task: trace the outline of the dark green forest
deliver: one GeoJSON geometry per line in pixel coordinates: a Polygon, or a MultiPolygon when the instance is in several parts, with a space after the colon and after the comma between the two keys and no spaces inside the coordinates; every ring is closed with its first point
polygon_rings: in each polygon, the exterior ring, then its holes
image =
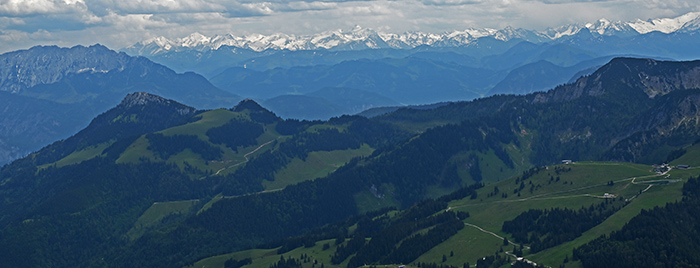
{"type": "Polygon", "coordinates": [[[529,244],[531,248],[529,253],[536,253],[543,250],[572,240],[578,237],[584,232],[603,222],[608,217],[616,212],[625,204],[623,200],[611,201],[606,198],[605,202],[576,210],[555,208],[542,210],[536,209],[532,209],[522,213],[514,219],[510,221],[504,221],[502,229],[503,231],[510,234],[516,242],[529,244]]]}

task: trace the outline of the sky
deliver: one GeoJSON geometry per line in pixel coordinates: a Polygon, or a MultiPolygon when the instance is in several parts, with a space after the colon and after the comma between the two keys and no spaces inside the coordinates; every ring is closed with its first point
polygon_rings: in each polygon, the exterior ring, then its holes
{"type": "Polygon", "coordinates": [[[413,31],[439,33],[470,28],[491,28],[500,29],[507,26],[537,30],[573,23],[593,22],[602,18],[614,21],[629,21],[637,19],[669,18],[700,10],[697,0],[356,0],[270,0],[264,1],[244,0],[5,0],[0,0],[0,53],[27,48],[37,45],[53,45],[64,46],[102,44],[113,49],[120,49],[153,37],[182,38],[194,32],[210,35],[231,33],[235,35],[283,33],[305,35],[340,29],[349,30],[356,26],[394,33],[413,31]]]}

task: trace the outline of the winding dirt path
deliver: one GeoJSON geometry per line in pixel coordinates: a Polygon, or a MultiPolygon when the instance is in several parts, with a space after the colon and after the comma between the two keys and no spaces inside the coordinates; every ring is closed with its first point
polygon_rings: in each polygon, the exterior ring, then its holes
{"type": "Polygon", "coordinates": [[[265,146],[275,141],[277,139],[273,139],[261,145],[252,151],[244,155],[245,161],[226,167],[220,169],[213,175],[219,175],[221,171],[235,167],[246,163],[250,161],[249,160],[248,156],[249,156],[254,153],[261,149],[265,146]]]}
{"type": "MultiPolygon", "coordinates": [[[[502,200],[486,203],[470,204],[452,207],[453,208],[484,205],[484,204],[501,203],[508,203],[529,201],[542,200],[548,200],[580,197],[603,198],[614,198],[611,196],[598,196],[590,194],[584,194],[570,195],[549,197],[547,196],[569,193],[607,185],[607,183],[600,184],[592,185],[566,190],[546,193],[530,196],[525,198],[509,200],[502,200]]],[[[643,190],[642,193],[647,191],[655,182],[675,182],[681,180],[669,180],[665,179],[640,182],[636,182],[637,179],[659,177],[666,175],[670,170],[663,173],[626,178],[614,181],[614,183],[618,183],[628,181],[632,184],[648,184],[650,186],[643,190]]],[[[635,197],[631,197],[630,201],[635,197]]]]}
{"type": "MultiPolygon", "coordinates": [[[[500,236],[493,232],[489,231],[486,230],[476,225],[470,223],[466,223],[466,221],[464,224],[475,228],[482,232],[489,234],[501,240],[504,240],[504,237],[500,236]]],[[[509,244],[520,247],[522,245],[518,244],[517,244],[509,240],[508,239],[509,244]]],[[[529,249],[529,247],[525,246],[524,247],[529,249]]]]}
{"type": "MultiPolygon", "coordinates": [[[[464,225],[472,227],[477,229],[480,231],[493,236],[499,239],[500,240],[504,240],[504,237],[498,235],[493,232],[489,231],[486,230],[476,225],[469,223],[464,222],[464,225]]],[[[517,259],[515,260],[523,261],[528,263],[535,264],[535,263],[529,260],[522,257],[519,257],[512,253],[512,251],[504,251],[505,254],[513,257],[517,259]]],[[[526,249],[530,249],[530,247],[528,246],[521,245],[508,240],[509,244],[514,246],[526,248],[526,249]]],[[[476,264],[472,266],[476,267],[476,264]]]]}
{"type": "Polygon", "coordinates": [[[215,173],[211,175],[204,176],[198,179],[200,179],[201,180],[214,175],[218,175],[224,170],[239,166],[246,163],[251,159],[247,158],[252,154],[258,151],[264,147],[264,146],[268,145],[276,140],[277,139],[274,139],[262,144],[252,151],[245,154],[244,156],[245,160],[242,162],[234,164],[230,166],[224,167],[220,169],[215,173]]]}
{"type": "MultiPolygon", "coordinates": [[[[606,195],[602,196],[590,194],[589,193],[581,194],[558,196],[550,196],[553,195],[562,194],[584,190],[607,185],[607,183],[592,185],[572,189],[535,195],[525,198],[510,200],[503,200],[486,203],[470,204],[452,207],[448,207],[448,211],[454,208],[463,207],[484,205],[485,204],[517,202],[558,199],[582,197],[600,198],[601,199],[615,198],[618,196],[612,195],[606,195]]],[[[640,185],[648,184],[648,186],[638,194],[627,200],[630,201],[642,193],[647,191],[657,183],[669,182],[670,183],[680,181],[680,180],[659,179],[639,182],[635,181],[638,179],[660,177],[668,178],[668,176],[670,169],[662,173],[621,179],[612,182],[617,183],[628,182],[625,188],[631,184],[640,185]]],[[[477,229],[482,232],[490,235],[504,241],[504,237],[473,224],[464,222],[464,224],[477,229]]],[[[534,264],[534,262],[524,258],[518,257],[510,251],[505,251],[504,253],[517,259],[529,263],[534,264]]],[[[530,247],[518,244],[508,240],[508,243],[512,245],[529,249],[530,247]]]]}

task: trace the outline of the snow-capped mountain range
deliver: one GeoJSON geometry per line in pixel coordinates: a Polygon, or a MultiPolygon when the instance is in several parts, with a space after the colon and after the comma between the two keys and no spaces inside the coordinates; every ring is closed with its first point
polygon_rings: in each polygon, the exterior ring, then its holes
{"type": "Polygon", "coordinates": [[[230,34],[210,36],[194,33],[184,38],[170,39],[160,36],[143,41],[124,49],[132,53],[142,55],[155,55],[174,51],[189,50],[215,50],[224,46],[258,51],[271,50],[304,50],[327,49],[344,50],[363,49],[394,48],[404,49],[427,45],[435,47],[454,47],[467,45],[482,37],[490,37],[500,40],[505,41],[517,38],[533,42],[539,42],[563,38],[574,35],[585,29],[595,36],[630,36],[649,33],[656,31],[664,33],[685,32],[691,32],[700,30],[700,12],[693,12],[674,18],[666,18],[625,22],[602,19],[592,23],[566,25],[541,31],[536,31],[519,28],[507,27],[503,29],[471,29],[442,33],[407,32],[399,34],[378,32],[373,30],[357,26],[353,29],[331,31],[313,35],[305,35],[275,34],[268,35],[256,34],[244,36],[237,36],[230,34]]]}

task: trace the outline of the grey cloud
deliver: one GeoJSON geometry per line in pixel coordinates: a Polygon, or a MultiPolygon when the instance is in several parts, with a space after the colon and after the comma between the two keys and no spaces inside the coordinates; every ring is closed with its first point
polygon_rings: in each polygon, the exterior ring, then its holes
{"type": "Polygon", "coordinates": [[[422,0],[423,4],[427,5],[440,6],[453,6],[468,5],[479,4],[483,3],[483,1],[477,0],[422,0]]]}
{"type": "Polygon", "coordinates": [[[68,31],[76,31],[85,29],[89,27],[85,22],[71,15],[61,14],[53,14],[51,15],[40,15],[24,17],[21,24],[15,24],[7,27],[4,29],[9,29],[32,33],[41,30],[53,31],[57,30],[68,31]]]}
{"type": "MultiPolygon", "coordinates": [[[[377,0],[299,0],[295,1],[285,0],[269,0],[264,2],[275,3],[282,3],[284,4],[298,2],[313,2],[332,3],[336,3],[357,2],[372,2],[377,0]]],[[[239,2],[246,3],[258,3],[262,1],[254,0],[242,0],[239,2]]]]}
{"type": "Polygon", "coordinates": [[[121,14],[153,14],[176,13],[204,13],[208,12],[225,14],[230,17],[242,17],[268,15],[277,12],[308,10],[321,10],[328,9],[332,3],[343,2],[348,1],[317,1],[303,0],[295,1],[281,0],[259,1],[244,0],[240,1],[230,0],[187,0],[181,1],[159,0],[129,1],[130,0],[97,0],[89,3],[88,6],[91,12],[100,15],[106,14],[109,10],[121,14]]]}
{"type": "Polygon", "coordinates": [[[273,11],[269,6],[269,2],[243,2],[227,0],[190,0],[180,1],[158,0],[136,1],[127,1],[97,0],[88,5],[89,10],[98,16],[103,16],[111,12],[123,15],[130,14],[180,14],[213,13],[222,14],[228,17],[250,17],[268,15],[273,11]]]}
{"type": "Polygon", "coordinates": [[[211,12],[219,12],[224,11],[226,2],[236,2],[234,1],[218,1],[196,0],[183,0],[179,1],[159,0],[145,0],[141,1],[125,0],[94,0],[87,3],[88,9],[95,14],[101,16],[112,12],[120,14],[146,14],[169,13],[188,13],[211,12]]]}
{"type": "Polygon", "coordinates": [[[577,3],[585,3],[604,2],[613,2],[615,1],[605,0],[533,0],[536,2],[540,2],[548,4],[558,4],[577,3]]]}

